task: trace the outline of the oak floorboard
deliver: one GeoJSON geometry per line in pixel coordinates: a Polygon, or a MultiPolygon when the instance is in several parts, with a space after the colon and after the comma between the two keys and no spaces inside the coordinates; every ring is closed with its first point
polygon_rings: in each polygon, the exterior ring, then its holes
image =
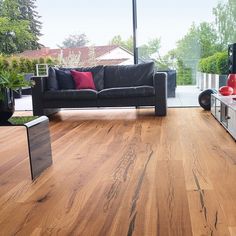
{"type": "Polygon", "coordinates": [[[170,235],[168,236],[177,235],[175,236],[187,235],[192,236],[192,230],[189,212],[189,208],[188,203],[186,191],[185,184],[183,165],[182,161],[158,161],[156,168],[156,189],[157,193],[156,200],[157,204],[156,206],[158,218],[157,221],[157,235],[170,235]]]}
{"type": "MultiPolygon", "coordinates": [[[[182,157],[184,169],[186,185],[186,190],[194,190],[200,185],[202,189],[212,189],[213,187],[211,181],[209,177],[209,172],[208,167],[206,161],[206,154],[203,150],[201,145],[199,144],[199,140],[204,138],[204,134],[205,130],[201,130],[202,128],[197,127],[198,120],[194,120],[193,109],[186,113],[186,110],[182,110],[183,114],[177,112],[175,119],[180,120],[181,124],[179,128],[180,130],[179,141],[183,151],[182,157]]],[[[202,113],[200,109],[198,113],[202,113]]],[[[201,114],[204,115],[205,113],[201,114]]]]}
{"type": "Polygon", "coordinates": [[[179,137],[181,137],[182,133],[182,128],[181,130],[182,124],[182,119],[177,118],[181,115],[177,111],[173,110],[172,112],[168,114],[168,116],[162,119],[161,122],[160,142],[159,143],[160,148],[159,149],[160,154],[157,158],[161,160],[183,160],[182,157],[184,153],[183,154],[183,149],[181,141],[179,137]]]}
{"type": "MultiPolygon", "coordinates": [[[[205,112],[201,109],[189,108],[187,109],[168,109],[168,117],[155,117],[152,109],[98,109],[70,110],[62,111],[50,118],[50,129],[52,145],[53,163],[37,180],[31,183],[29,168],[26,137],[23,129],[5,128],[4,132],[0,129],[0,235],[26,235],[43,236],[48,235],[113,236],[153,236],[188,236],[213,235],[232,236],[236,235],[236,190],[235,186],[236,172],[236,145],[234,140],[218,123],[209,112],[205,112]]],[[[19,115],[29,114],[24,112],[19,115]]]]}
{"type": "Polygon", "coordinates": [[[200,189],[197,191],[188,191],[188,196],[189,206],[191,218],[193,232],[194,232],[193,236],[205,235],[226,236],[230,236],[230,235],[226,219],[223,211],[220,205],[216,200],[215,194],[213,190],[204,190],[200,189]]]}
{"type": "MultiPolygon", "coordinates": [[[[228,133],[217,123],[216,124],[216,128],[214,129],[213,128],[209,129],[205,137],[198,140],[198,142],[202,149],[203,153],[205,153],[205,158],[208,169],[209,176],[211,180],[216,197],[220,203],[222,208],[224,209],[224,213],[228,223],[231,227],[236,225],[236,203],[236,189],[235,187],[236,171],[235,159],[236,155],[236,143],[228,133]],[[223,132],[218,139],[214,134],[215,130],[219,130],[216,132],[223,132]]],[[[201,116],[202,123],[202,128],[206,129],[212,121],[216,122],[215,120],[210,114],[207,113],[203,116],[201,116]]],[[[199,127],[199,121],[198,124],[199,127]]]]}
{"type": "Polygon", "coordinates": [[[236,234],[236,227],[229,227],[230,234],[231,236],[235,236],[236,234]]]}

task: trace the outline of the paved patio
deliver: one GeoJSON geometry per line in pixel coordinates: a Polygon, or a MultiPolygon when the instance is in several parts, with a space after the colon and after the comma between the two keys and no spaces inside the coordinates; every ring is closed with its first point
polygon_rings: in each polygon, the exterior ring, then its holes
{"type": "MultiPolygon", "coordinates": [[[[201,91],[195,86],[178,86],[176,90],[176,97],[174,98],[168,98],[168,107],[194,107],[199,106],[198,101],[198,96],[201,91]]],[[[15,99],[15,109],[18,111],[28,111],[32,110],[32,101],[31,96],[27,95],[23,96],[19,99],[15,99]]]]}
{"type": "Polygon", "coordinates": [[[178,86],[176,90],[176,97],[174,98],[168,98],[168,107],[198,107],[199,105],[198,101],[198,97],[201,92],[199,88],[196,87],[198,86],[178,86]]]}
{"type": "Polygon", "coordinates": [[[15,99],[15,110],[18,111],[31,111],[32,109],[32,100],[31,95],[23,95],[22,98],[15,99]]]}

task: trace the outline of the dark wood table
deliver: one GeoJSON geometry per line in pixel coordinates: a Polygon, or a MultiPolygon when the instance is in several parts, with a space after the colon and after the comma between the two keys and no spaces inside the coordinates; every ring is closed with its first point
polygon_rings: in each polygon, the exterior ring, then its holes
{"type": "Polygon", "coordinates": [[[30,163],[31,177],[33,181],[46,169],[52,164],[51,143],[50,137],[49,126],[49,121],[46,116],[36,117],[35,116],[27,117],[21,116],[23,117],[14,117],[10,118],[7,122],[1,123],[0,122],[0,126],[23,126],[26,128],[28,145],[29,157],[30,163]]]}

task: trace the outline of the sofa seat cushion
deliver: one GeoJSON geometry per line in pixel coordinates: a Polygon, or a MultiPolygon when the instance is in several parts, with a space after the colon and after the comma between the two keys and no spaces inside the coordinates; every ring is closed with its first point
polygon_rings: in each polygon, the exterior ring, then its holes
{"type": "Polygon", "coordinates": [[[154,68],[154,62],[148,62],[150,63],[146,63],[135,65],[113,65],[105,66],[104,75],[104,88],[127,87],[131,87],[140,86],[144,85],[153,86],[154,68]]]}
{"type": "Polygon", "coordinates": [[[154,87],[152,86],[140,86],[136,87],[127,87],[111,88],[102,90],[98,93],[98,97],[101,98],[115,98],[134,97],[143,97],[154,96],[155,92],[154,87]]]}
{"type": "Polygon", "coordinates": [[[83,89],[81,90],[69,90],[51,91],[46,91],[44,94],[44,99],[47,100],[69,100],[73,99],[73,100],[77,99],[90,100],[97,99],[97,91],[90,89],[83,89]]]}

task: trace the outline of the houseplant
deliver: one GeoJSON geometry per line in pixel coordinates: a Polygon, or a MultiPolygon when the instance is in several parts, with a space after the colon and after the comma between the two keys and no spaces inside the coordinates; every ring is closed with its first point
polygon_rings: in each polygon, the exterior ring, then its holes
{"type": "Polygon", "coordinates": [[[8,120],[13,114],[15,109],[15,106],[13,92],[22,87],[28,86],[31,85],[31,82],[25,80],[23,74],[20,74],[12,70],[0,70],[0,122],[8,120]]]}

